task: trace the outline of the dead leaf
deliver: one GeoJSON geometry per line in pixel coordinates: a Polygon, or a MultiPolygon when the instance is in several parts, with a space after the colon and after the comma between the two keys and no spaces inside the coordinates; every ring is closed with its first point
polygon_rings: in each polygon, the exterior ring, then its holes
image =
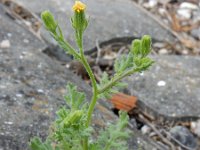
{"type": "Polygon", "coordinates": [[[134,108],[136,108],[137,99],[138,98],[134,96],[130,96],[122,93],[116,93],[118,94],[114,94],[111,99],[110,99],[115,108],[119,110],[123,110],[128,112],[134,108]]]}

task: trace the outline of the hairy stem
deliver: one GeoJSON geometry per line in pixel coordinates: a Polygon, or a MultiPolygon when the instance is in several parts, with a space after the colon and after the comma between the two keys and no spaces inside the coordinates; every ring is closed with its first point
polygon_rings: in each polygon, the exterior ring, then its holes
{"type": "MultiPolygon", "coordinates": [[[[97,100],[98,92],[97,94],[98,89],[97,88],[97,84],[93,73],[90,66],[89,65],[86,58],[85,57],[83,50],[82,41],[82,36],[81,38],[80,50],[80,54],[81,58],[80,59],[84,66],[91,80],[92,84],[93,94],[92,99],[90,103],[87,115],[87,118],[86,127],[90,127],[89,126],[91,120],[92,114],[97,100]]],[[[88,150],[88,140],[87,136],[84,140],[83,146],[84,150],[88,150]]]]}

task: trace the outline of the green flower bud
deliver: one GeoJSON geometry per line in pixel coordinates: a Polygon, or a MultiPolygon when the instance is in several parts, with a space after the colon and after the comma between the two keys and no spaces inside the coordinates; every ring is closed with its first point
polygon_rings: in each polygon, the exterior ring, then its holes
{"type": "Polygon", "coordinates": [[[140,53],[141,49],[141,41],[139,39],[135,39],[132,43],[131,48],[131,52],[133,53],[134,57],[140,55],[141,51],[140,53]]]}
{"type": "Polygon", "coordinates": [[[81,110],[77,110],[75,111],[70,113],[69,115],[63,122],[66,127],[76,123],[80,120],[83,114],[83,111],[81,110]]]}
{"type": "Polygon", "coordinates": [[[142,39],[142,45],[141,43],[142,47],[141,48],[142,52],[142,56],[145,57],[146,56],[150,53],[151,49],[151,37],[148,35],[144,35],[142,39]]]}
{"type": "Polygon", "coordinates": [[[73,7],[74,13],[74,15],[71,20],[72,21],[72,25],[75,30],[79,32],[83,32],[86,28],[88,24],[88,20],[86,19],[85,12],[86,5],[80,2],[81,1],[76,1],[73,7]]]}
{"type": "Polygon", "coordinates": [[[46,29],[53,33],[57,32],[56,31],[57,25],[57,23],[54,18],[50,11],[45,10],[47,11],[42,12],[41,17],[44,23],[46,29]]]}
{"type": "Polygon", "coordinates": [[[148,69],[154,62],[151,58],[145,57],[146,58],[142,58],[141,62],[142,60],[142,64],[141,69],[144,70],[148,69]]]}
{"type": "Polygon", "coordinates": [[[134,64],[138,67],[142,65],[141,58],[137,57],[135,57],[134,60],[134,64]]]}

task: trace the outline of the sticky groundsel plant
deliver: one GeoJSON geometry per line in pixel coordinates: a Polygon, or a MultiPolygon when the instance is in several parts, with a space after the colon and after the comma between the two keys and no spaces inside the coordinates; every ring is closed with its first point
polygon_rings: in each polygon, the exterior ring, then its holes
{"type": "Polygon", "coordinates": [[[68,94],[64,98],[66,103],[69,107],[62,106],[57,112],[57,118],[50,128],[50,132],[46,140],[43,143],[40,138],[36,137],[30,141],[30,148],[33,150],[126,150],[128,147],[126,142],[130,132],[125,128],[128,123],[128,115],[124,112],[120,112],[119,120],[116,124],[112,124],[98,132],[99,137],[92,137],[93,130],[91,123],[92,114],[94,110],[97,100],[101,98],[108,98],[110,95],[126,85],[125,83],[121,82],[122,79],[137,72],[141,72],[149,68],[153,62],[148,56],[151,50],[151,38],[147,35],[143,36],[141,40],[138,39],[133,41],[128,55],[124,55],[116,60],[114,66],[115,74],[110,78],[105,72],[99,84],[97,82],[84,54],[83,45],[83,34],[88,25],[88,20],[85,14],[86,5],[79,1],[75,1],[73,8],[74,14],[71,19],[71,23],[74,30],[76,42],[79,49],[75,50],[65,39],[58,23],[49,11],[44,11],[41,16],[45,27],[50,33],[52,36],[65,51],[68,54],[72,56],[83,64],[91,80],[93,92],[93,95],[91,101],[85,101],[86,97],[84,93],[77,91],[77,87],[70,82],[67,86],[68,94]]]}

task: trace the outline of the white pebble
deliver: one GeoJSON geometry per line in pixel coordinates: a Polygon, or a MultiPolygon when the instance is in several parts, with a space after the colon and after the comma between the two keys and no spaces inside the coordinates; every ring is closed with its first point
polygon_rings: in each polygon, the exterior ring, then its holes
{"type": "Polygon", "coordinates": [[[144,76],[144,72],[142,72],[138,74],[141,76],[144,76]]]}
{"type": "Polygon", "coordinates": [[[22,59],[24,58],[21,54],[19,58],[22,59]]]}
{"type": "Polygon", "coordinates": [[[166,9],[162,8],[159,8],[158,11],[160,15],[164,16],[166,13],[166,9]]]}
{"type": "Polygon", "coordinates": [[[167,54],[168,54],[168,50],[164,48],[162,49],[161,49],[157,52],[162,55],[167,54]]]}
{"type": "Polygon", "coordinates": [[[40,93],[44,93],[44,90],[40,89],[38,89],[37,92],[40,93]]]}
{"type": "Polygon", "coordinates": [[[0,44],[0,48],[9,48],[10,46],[10,41],[8,40],[3,40],[0,44]]]}
{"type": "Polygon", "coordinates": [[[166,84],[166,82],[161,80],[162,81],[160,81],[156,84],[159,86],[165,86],[166,84]]]}
{"type": "Polygon", "coordinates": [[[192,14],[191,10],[187,9],[179,9],[178,8],[177,13],[181,18],[186,19],[190,19],[192,15],[192,14]]]}
{"type": "Polygon", "coordinates": [[[15,95],[17,96],[15,97],[23,97],[23,95],[19,93],[15,95]]]}
{"type": "Polygon", "coordinates": [[[66,68],[70,68],[70,64],[66,64],[66,68]]]}
{"type": "Polygon", "coordinates": [[[10,121],[6,122],[3,122],[8,125],[12,125],[14,123],[12,122],[8,122],[10,121]]]}
{"type": "Polygon", "coordinates": [[[25,21],[25,24],[30,27],[31,27],[31,22],[27,21],[25,21]]]}
{"type": "Polygon", "coordinates": [[[183,2],[182,4],[181,2],[180,8],[190,9],[195,10],[199,9],[198,8],[198,6],[194,4],[187,2],[183,2]]]}
{"type": "Polygon", "coordinates": [[[7,33],[8,38],[9,37],[12,37],[12,33],[7,33]]]}
{"type": "Polygon", "coordinates": [[[188,55],[189,51],[188,53],[188,50],[182,50],[182,54],[184,55],[188,55]]]}
{"type": "Polygon", "coordinates": [[[29,40],[28,39],[24,39],[23,42],[25,43],[29,43],[29,40]]]}
{"type": "Polygon", "coordinates": [[[145,125],[141,128],[141,130],[142,134],[146,134],[150,132],[151,128],[149,126],[145,125]]]}
{"type": "Polygon", "coordinates": [[[155,0],[148,0],[150,1],[145,3],[142,5],[146,8],[150,8],[148,9],[155,7],[157,5],[157,1],[155,0]]]}
{"type": "Polygon", "coordinates": [[[200,120],[196,121],[198,122],[191,122],[191,128],[192,132],[198,136],[200,139],[200,120]]]}

